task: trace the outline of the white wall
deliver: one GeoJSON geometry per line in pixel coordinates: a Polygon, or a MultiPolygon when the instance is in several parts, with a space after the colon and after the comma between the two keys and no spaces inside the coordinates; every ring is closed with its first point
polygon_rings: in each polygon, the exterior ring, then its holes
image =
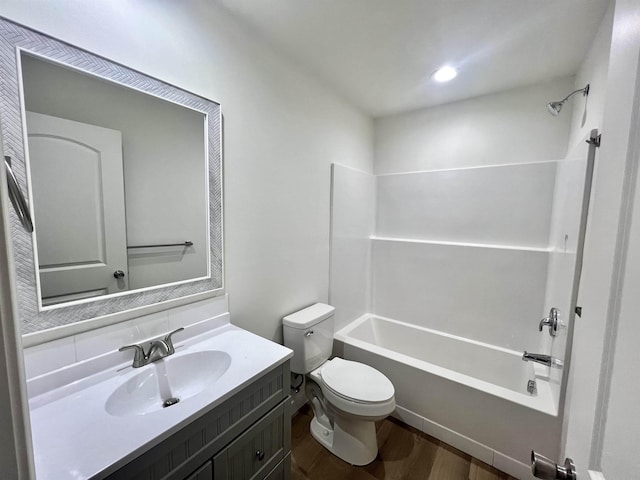
{"type": "Polygon", "coordinates": [[[549,101],[561,99],[573,89],[573,77],[565,77],[529,87],[515,89],[449,104],[402,114],[380,118],[375,121],[375,172],[379,174],[486,165],[503,164],[562,159],[566,154],[571,115],[562,115],[554,118],[547,111],[545,106],[549,101]]]}
{"type": "Polygon", "coordinates": [[[630,214],[627,243],[628,249],[622,281],[623,285],[620,294],[620,302],[619,313],[612,352],[612,363],[606,400],[606,423],[602,433],[600,466],[607,479],[630,478],[637,476],[640,469],[640,458],[637,454],[640,450],[640,410],[637,405],[640,394],[640,382],[635,381],[640,363],[640,350],[636,341],[640,336],[640,323],[637,318],[640,307],[640,236],[640,169],[640,148],[640,89],[636,89],[636,115],[634,131],[635,139],[635,151],[631,152],[635,166],[635,192],[630,192],[635,198],[630,214]]]}
{"type": "Polygon", "coordinates": [[[376,177],[372,174],[334,164],[332,169],[331,270],[329,292],[329,301],[336,309],[334,327],[336,331],[360,316],[371,311],[371,254],[372,242],[370,237],[374,234],[375,214],[375,199],[376,177]]]}
{"type": "Polygon", "coordinates": [[[611,1],[588,51],[575,77],[575,82],[572,90],[576,90],[590,84],[590,90],[586,103],[579,93],[569,101],[576,107],[572,109],[571,124],[569,142],[569,150],[584,140],[593,128],[602,128],[602,123],[608,86],[607,84],[609,59],[613,21],[613,15],[615,2],[611,1]]]}
{"type": "Polygon", "coordinates": [[[24,55],[22,61],[25,102],[27,110],[112,129],[122,133],[127,245],[139,245],[191,241],[195,244],[192,248],[133,249],[127,251],[129,288],[133,289],[205,276],[208,262],[207,195],[205,179],[207,174],[204,144],[204,116],[187,108],[67,69],[24,55]]]}
{"type": "MultiPolygon", "coordinates": [[[[596,279],[594,275],[612,275],[613,263],[613,252],[607,242],[614,242],[614,238],[596,240],[592,229],[604,220],[602,208],[603,193],[597,193],[603,179],[622,167],[618,165],[604,166],[606,149],[604,144],[597,152],[593,180],[593,186],[585,245],[578,305],[583,308],[582,318],[574,317],[572,352],[563,417],[563,435],[566,440],[566,454],[575,460],[582,470],[589,466],[589,453],[591,446],[598,392],[596,385],[592,384],[595,373],[599,371],[602,354],[602,319],[606,314],[606,295],[602,289],[602,279],[596,279]],[[594,262],[602,253],[607,260],[596,267],[594,262]],[[577,357],[581,358],[579,363],[573,360],[577,357]],[[591,385],[586,390],[582,385],[591,385]],[[598,311],[594,310],[595,305],[599,306],[598,311]]],[[[575,90],[589,83],[590,91],[585,108],[573,109],[569,152],[586,152],[585,138],[593,128],[598,128],[602,133],[607,94],[610,84],[608,80],[609,58],[611,51],[611,36],[615,3],[612,2],[606,13],[576,76],[575,90]]],[[[614,198],[620,194],[618,185],[609,199],[610,203],[606,208],[616,209],[614,198]]],[[[610,221],[615,218],[611,211],[608,215],[610,221]]],[[[554,350],[558,347],[554,341],[554,350]]],[[[602,230],[599,235],[606,234],[602,230]]]]}
{"type": "MultiPolygon", "coordinates": [[[[566,362],[566,348],[569,337],[569,324],[575,320],[571,307],[575,276],[580,227],[586,177],[588,145],[584,141],[571,149],[565,160],[558,163],[553,196],[554,200],[549,241],[550,248],[543,316],[548,317],[551,308],[557,308],[560,326],[554,337],[548,335],[548,328],[544,329],[544,334],[539,337],[539,351],[566,362]]],[[[550,369],[549,377],[558,409],[564,369],[550,369]]]]}
{"type": "Polygon", "coordinates": [[[377,194],[376,235],[383,236],[453,242],[466,242],[499,245],[547,248],[557,162],[540,162],[528,164],[490,167],[441,170],[407,174],[381,175],[377,177],[377,194]]]}
{"type": "Polygon", "coordinates": [[[602,121],[593,120],[593,126],[602,126],[602,144],[597,156],[579,299],[583,309],[582,318],[576,321],[564,421],[565,453],[576,461],[579,475],[586,475],[586,469],[602,470],[606,478],[633,478],[637,473],[637,433],[640,428],[640,416],[635,402],[630,408],[624,400],[634,399],[635,390],[629,387],[629,373],[624,362],[637,363],[637,311],[630,320],[628,310],[621,309],[621,301],[628,291],[624,286],[629,285],[637,297],[636,279],[631,271],[625,279],[624,264],[635,259],[634,233],[629,235],[631,216],[629,206],[633,200],[633,183],[636,177],[632,166],[637,160],[637,128],[632,130],[632,113],[638,114],[640,51],[640,4],[635,0],[616,0],[609,60],[605,56],[608,39],[600,38],[590,51],[601,53],[597,61],[592,61],[588,70],[585,66],[585,76],[599,77],[606,70],[606,102],[601,103],[602,121]],[[629,240],[629,257],[624,259],[625,239],[629,240]],[[617,392],[620,396],[610,404],[610,393],[614,399],[617,392]]]}
{"type": "Polygon", "coordinates": [[[534,350],[539,336],[537,321],[543,305],[548,253],[543,251],[462,246],[452,244],[375,240],[373,247],[373,307],[376,314],[467,338],[518,351],[534,350]]]}
{"type": "MultiPolygon", "coordinates": [[[[553,251],[550,256],[548,281],[545,298],[545,312],[553,306],[560,310],[560,322],[565,325],[553,339],[545,335],[541,339],[540,351],[549,352],[555,357],[565,361],[571,324],[582,320],[572,314],[570,305],[572,281],[574,275],[578,237],[580,204],[582,200],[588,146],[585,142],[593,128],[602,129],[602,120],[607,90],[607,71],[610,49],[614,2],[612,2],[603,18],[590,47],[576,75],[573,91],[590,84],[590,92],[586,99],[579,94],[572,98],[566,106],[571,108],[571,123],[568,152],[565,161],[560,163],[554,193],[554,206],[550,242],[553,251]]],[[[562,371],[554,369],[550,373],[551,383],[558,399],[562,380],[562,371]]]]}
{"type": "MultiPolygon", "coordinates": [[[[0,413],[0,463],[4,477],[18,479],[34,477],[33,453],[30,448],[31,436],[24,368],[20,340],[20,325],[13,319],[17,313],[17,304],[11,235],[9,225],[9,202],[4,201],[0,203],[0,243],[3,247],[0,251],[0,400],[4,407],[0,413]]],[[[2,171],[0,175],[0,194],[3,199],[8,199],[6,172],[2,171]]],[[[1,131],[0,133],[0,155],[4,155],[1,131]]]]}
{"type": "Polygon", "coordinates": [[[327,301],[329,270],[330,166],[333,161],[365,171],[372,171],[372,124],[370,119],[347,105],[305,73],[282,58],[214,2],[204,0],[115,2],[110,0],[50,2],[46,0],[5,0],[0,7],[1,15],[221,103],[224,118],[225,218],[225,276],[233,322],[267,338],[281,340],[281,316],[317,301],[327,301]]]}
{"type": "Polygon", "coordinates": [[[549,231],[557,162],[534,163],[442,170],[377,176],[377,193],[376,238],[373,251],[373,312],[384,316],[514,350],[538,352],[539,336],[537,323],[542,314],[547,273],[549,231]]]}
{"type": "Polygon", "coordinates": [[[558,196],[557,173],[566,155],[571,115],[570,106],[558,117],[550,116],[545,107],[549,101],[564,98],[573,88],[573,77],[567,77],[540,84],[375,120],[375,170],[377,174],[377,197],[376,236],[396,238],[390,243],[384,238],[374,241],[373,260],[373,303],[375,313],[512,349],[549,353],[550,345],[542,343],[537,324],[550,307],[545,304],[545,291],[548,281],[548,263],[556,243],[550,243],[553,210],[558,196]],[[401,242],[403,238],[417,241],[401,242]]]}

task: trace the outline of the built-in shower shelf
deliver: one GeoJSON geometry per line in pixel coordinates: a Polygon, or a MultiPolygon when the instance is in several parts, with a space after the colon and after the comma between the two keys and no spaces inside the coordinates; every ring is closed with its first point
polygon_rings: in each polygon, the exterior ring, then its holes
{"type": "Polygon", "coordinates": [[[534,165],[555,164],[576,159],[583,160],[584,157],[575,153],[573,158],[565,159],[553,159],[537,161],[503,163],[484,165],[471,165],[448,168],[441,168],[400,172],[379,173],[374,176],[379,177],[383,177],[407,175],[426,174],[436,174],[449,172],[468,171],[492,169],[498,169],[514,167],[525,167],[534,165]]]}
{"type": "Polygon", "coordinates": [[[481,248],[524,251],[537,252],[544,252],[549,253],[554,251],[554,249],[550,247],[535,247],[531,246],[509,245],[463,242],[456,242],[437,240],[416,239],[408,238],[375,236],[370,236],[371,240],[377,241],[390,242],[411,243],[435,245],[441,245],[462,247],[481,248]]]}

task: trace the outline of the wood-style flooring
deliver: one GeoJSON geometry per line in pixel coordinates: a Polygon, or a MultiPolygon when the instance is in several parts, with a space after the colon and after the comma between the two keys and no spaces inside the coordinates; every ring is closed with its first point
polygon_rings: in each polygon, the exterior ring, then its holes
{"type": "Polygon", "coordinates": [[[388,418],[376,424],[379,449],[378,457],[369,465],[362,467],[354,467],[333,455],[316,441],[311,435],[309,425],[313,415],[310,407],[306,406],[292,418],[292,480],[485,480],[516,480],[504,473],[471,457],[436,439],[391,418],[388,418]]]}

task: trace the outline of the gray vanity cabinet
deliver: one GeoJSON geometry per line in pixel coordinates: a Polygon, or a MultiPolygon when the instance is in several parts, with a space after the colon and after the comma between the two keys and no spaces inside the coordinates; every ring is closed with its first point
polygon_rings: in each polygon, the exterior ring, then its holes
{"type": "Polygon", "coordinates": [[[291,418],[289,391],[290,385],[289,360],[264,374],[220,405],[207,412],[107,477],[106,480],[290,480],[291,418]]]}
{"type": "Polygon", "coordinates": [[[284,458],[290,449],[290,437],[285,440],[284,435],[286,429],[284,425],[285,421],[290,421],[290,416],[285,419],[285,407],[281,405],[272,411],[213,458],[214,480],[229,480],[264,479],[284,458]]]}
{"type": "Polygon", "coordinates": [[[208,461],[195,472],[189,476],[186,480],[211,480],[213,477],[213,465],[212,461],[208,461]]]}

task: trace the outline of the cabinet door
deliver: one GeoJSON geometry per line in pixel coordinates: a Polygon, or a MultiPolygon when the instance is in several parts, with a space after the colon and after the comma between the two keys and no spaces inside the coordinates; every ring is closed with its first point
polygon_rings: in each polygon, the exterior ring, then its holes
{"type": "Polygon", "coordinates": [[[212,461],[208,461],[201,467],[195,472],[184,480],[213,480],[213,466],[212,461]]]}
{"type": "Polygon", "coordinates": [[[255,480],[262,479],[284,458],[285,450],[285,409],[283,403],[266,415],[216,456],[213,460],[215,480],[255,480]]]}

